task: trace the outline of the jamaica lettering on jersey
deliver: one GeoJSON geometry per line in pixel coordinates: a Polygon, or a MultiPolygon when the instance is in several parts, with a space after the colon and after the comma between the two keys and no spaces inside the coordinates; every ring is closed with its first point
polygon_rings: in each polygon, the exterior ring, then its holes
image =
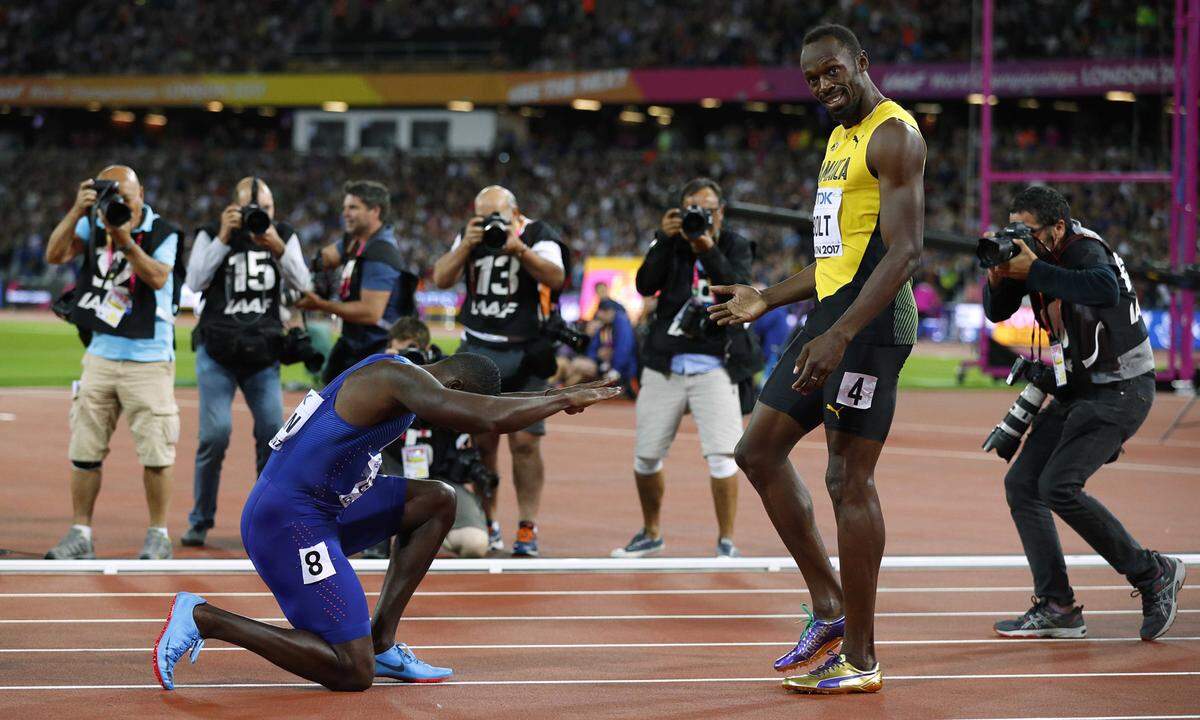
{"type": "MultiPolygon", "coordinates": [[[[886,252],[879,226],[880,193],[878,180],[867,167],[867,148],[874,131],[887,120],[897,119],[917,129],[916,121],[894,101],[884,100],[857,125],[848,128],[838,124],[831,134],[820,170],[813,215],[818,305],[808,318],[806,329],[811,336],[824,332],[849,308],[886,252]]],[[[910,345],[916,342],[917,313],[910,280],[900,290],[895,299],[853,339],[859,342],[884,345],[910,345]]]]}

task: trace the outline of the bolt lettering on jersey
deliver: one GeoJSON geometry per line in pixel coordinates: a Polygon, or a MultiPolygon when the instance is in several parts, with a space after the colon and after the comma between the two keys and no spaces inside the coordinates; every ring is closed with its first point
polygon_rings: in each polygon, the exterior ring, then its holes
{"type": "MultiPolygon", "coordinates": [[[[836,126],[830,136],[825,156],[820,168],[813,215],[818,305],[810,315],[806,327],[810,336],[825,332],[849,307],[857,297],[868,277],[886,253],[879,225],[880,198],[879,181],[867,166],[867,149],[873,132],[886,121],[896,119],[916,129],[916,121],[894,101],[884,100],[854,127],[836,126]]],[[[885,345],[910,345],[916,342],[917,314],[910,280],[902,287],[894,300],[855,337],[855,341],[885,345]]]]}

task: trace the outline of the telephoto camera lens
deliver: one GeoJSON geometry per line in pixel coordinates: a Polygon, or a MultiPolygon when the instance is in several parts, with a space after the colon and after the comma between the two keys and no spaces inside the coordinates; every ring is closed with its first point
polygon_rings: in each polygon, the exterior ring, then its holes
{"type": "Polygon", "coordinates": [[[262,235],[268,230],[271,224],[271,220],[267,212],[257,205],[252,204],[242,207],[242,223],[244,228],[253,235],[262,235]]]}
{"type": "Polygon", "coordinates": [[[996,237],[992,238],[979,238],[976,253],[982,268],[986,269],[998,266],[1010,260],[1021,252],[1012,240],[1005,237],[996,237]]]}
{"type": "Polygon", "coordinates": [[[1031,382],[1021,392],[1002,420],[991,432],[981,447],[987,452],[995,449],[998,456],[1009,462],[1015,453],[1034,416],[1039,412],[1046,394],[1031,382]]]}
{"type": "Polygon", "coordinates": [[[482,222],[483,235],[481,244],[486,250],[496,253],[502,250],[507,241],[508,233],[508,225],[498,213],[492,213],[484,218],[482,222]]]}
{"type": "Polygon", "coordinates": [[[685,208],[681,215],[681,232],[688,240],[693,240],[702,236],[712,226],[712,211],[694,205],[685,208]]]}

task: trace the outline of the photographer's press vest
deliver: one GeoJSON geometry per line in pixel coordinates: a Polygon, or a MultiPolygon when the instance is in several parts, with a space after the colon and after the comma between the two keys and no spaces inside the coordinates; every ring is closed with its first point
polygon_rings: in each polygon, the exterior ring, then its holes
{"type": "MultiPolygon", "coordinates": [[[[459,322],[471,331],[487,336],[527,341],[538,336],[542,317],[548,313],[558,294],[540,283],[525,269],[517,258],[508,254],[490,255],[477,250],[468,258],[465,275],[466,297],[459,311],[459,322]]],[[[565,278],[570,279],[569,251],[554,229],[539,220],[528,220],[518,235],[530,249],[539,242],[550,241],[559,245],[562,252],[565,278]]]]}
{"type": "Polygon", "coordinates": [[[1055,264],[1068,269],[1078,269],[1088,264],[1085,253],[1088,244],[1093,243],[1102,247],[1117,278],[1119,298],[1115,306],[1107,308],[1087,306],[1053,300],[1048,302],[1040,293],[1031,293],[1030,300],[1039,324],[1062,343],[1072,387],[1078,390],[1089,383],[1093,374],[1116,373],[1120,368],[1120,358],[1148,340],[1148,333],[1131,279],[1120,256],[1097,234],[1072,220],[1071,232],[1053,258],[1055,264]],[[1060,308],[1061,325],[1055,316],[1055,307],[1060,308]]]}
{"type": "MultiPolygon", "coordinates": [[[[415,295],[419,277],[404,264],[399,248],[377,234],[369,239],[354,252],[349,252],[345,258],[338,287],[338,301],[353,302],[361,299],[362,274],[365,263],[369,261],[380,262],[398,271],[400,275],[397,288],[393,286],[389,306],[398,295],[398,317],[417,315],[415,295]]],[[[389,320],[386,314],[377,325],[366,325],[344,322],[342,332],[343,338],[359,347],[386,339],[388,330],[393,319],[389,320]]]]}
{"type": "MultiPolygon", "coordinates": [[[[230,238],[228,254],[203,293],[203,306],[196,332],[202,339],[207,330],[260,334],[272,337],[279,336],[283,330],[280,315],[282,276],[279,260],[268,250],[255,244],[247,233],[235,231],[230,238]]],[[[273,224],[285,245],[295,232],[291,226],[278,222],[273,224]]],[[[214,224],[200,228],[216,242],[220,228],[214,224]]]]}
{"type": "MultiPolygon", "coordinates": [[[[100,333],[135,339],[153,338],[155,334],[154,322],[158,314],[165,320],[171,321],[177,309],[183,280],[181,269],[185,264],[179,251],[172,273],[173,283],[172,307],[158,308],[155,289],[138,278],[122,252],[108,246],[106,230],[97,223],[92,226],[92,232],[83,255],[83,263],[76,286],[78,300],[71,313],[71,320],[77,327],[100,333]],[[105,298],[114,287],[129,302],[116,326],[101,319],[97,312],[104,313],[105,298]]],[[[131,233],[133,241],[148,255],[152,256],[162,243],[179,230],[157,215],[146,204],[142,225],[131,233]]]]}

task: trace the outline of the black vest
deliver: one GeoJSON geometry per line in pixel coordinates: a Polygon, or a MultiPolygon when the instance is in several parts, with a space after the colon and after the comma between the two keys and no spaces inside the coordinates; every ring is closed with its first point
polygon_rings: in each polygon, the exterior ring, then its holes
{"type": "MultiPolygon", "coordinates": [[[[203,309],[197,325],[197,334],[203,336],[209,329],[276,336],[282,332],[280,313],[282,274],[279,262],[270,251],[255,244],[247,233],[234,231],[229,242],[230,250],[203,293],[203,309]]],[[[295,232],[293,228],[285,223],[274,223],[277,232],[286,245],[295,232]]],[[[200,229],[218,242],[219,225],[209,225],[200,229]]]]}
{"type": "MultiPolygon", "coordinates": [[[[154,324],[158,308],[154,289],[134,275],[132,267],[121,252],[114,248],[110,257],[105,229],[94,223],[77,282],[77,301],[71,313],[71,322],[81,329],[135,339],[154,338],[154,324]],[[95,312],[113,286],[124,288],[130,299],[130,309],[115,327],[101,320],[95,312]]],[[[149,231],[135,230],[132,234],[133,241],[148,255],[152,255],[166,239],[175,233],[178,241],[178,229],[158,216],[154,216],[149,231]]],[[[183,275],[182,253],[177,247],[177,258],[172,272],[173,290],[172,307],[162,309],[174,315],[177,310],[183,275]]],[[[144,206],[143,213],[151,212],[149,206],[144,206]]]]}
{"type": "MultiPolygon", "coordinates": [[[[521,264],[519,260],[509,255],[488,255],[477,248],[468,259],[465,276],[466,296],[458,316],[459,322],[467,328],[477,332],[525,340],[537,337],[540,329],[542,295],[539,283],[521,264]]],[[[535,220],[528,222],[520,236],[522,241],[531,248],[540,241],[550,241],[558,244],[562,252],[565,278],[570,279],[569,250],[561,240],[557,231],[543,222],[535,220]]],[[[554,303],[559,293],[551,291],[547,300],[554,303]]]]}
{"type": "MultiPolygon", "coordinates": [[[[339,298],[343,302],[360,301],[363,270],[366,261],[381,262],[400,272],[397,286],[392,288],[392,294],[388,301],[389,306],[398,302],[399,316],[411,316],[417,313],[415,295],[419,278],[405,263],[398,248],[384,239],[372,235],[359,255],[344,258],[343,273],[349,272],[349,281],[339,298]]],[[[381,325],[364,325],[347,322],[343,323],[342,334],[346,341],[358,346],[387,340],[387,322],[385,309],[385,318],[380,321],[381,325]]]]}
{"type": "MultiPolygon", "coordinates": [[[[1072,388],[1078,391],[1089,385],[1092,372],[1114,372],[1119,369],[1119,357],[1142,344],[1148,337],[1148,330],[1142,317],[1135,290],[1121,258],[1095,232],[1074,225],[1076,232],[1064,239],[1064,246],[1050,259],[1055,264],[1068,269],[1078,269],[1106,263],[1111,266],[1118,279],[1119,295],[1118,304],[1110,308],[1093,307],[1061,302],[1061,315],[1066,338],[1060,338],[1068,363],[1072,388]]],[[[1053,335],[1047,307],[1053,300],[1048,300],[1039,293],[1031,293],[1031,302],[1039,323],[1053,335]]]]}

